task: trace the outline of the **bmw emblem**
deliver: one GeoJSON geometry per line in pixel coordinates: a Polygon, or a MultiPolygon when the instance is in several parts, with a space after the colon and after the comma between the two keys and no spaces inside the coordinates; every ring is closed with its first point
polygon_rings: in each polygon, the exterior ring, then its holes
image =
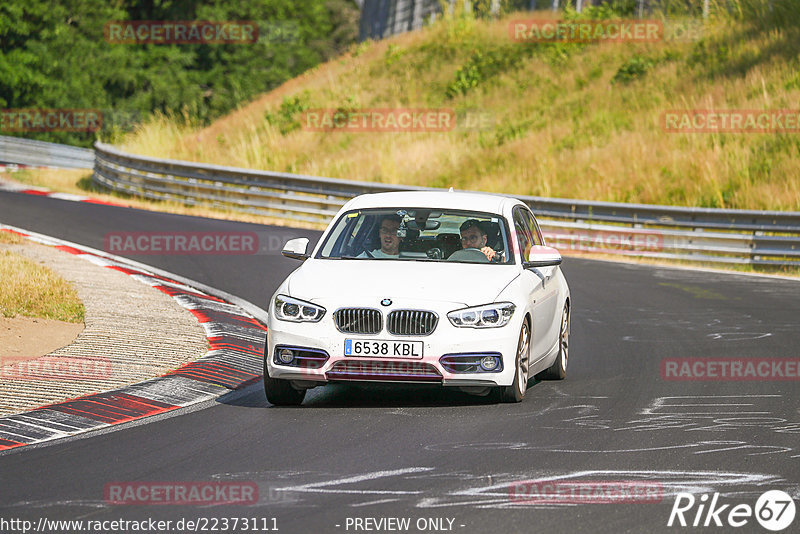
{"type": "Polygon", "coordinates": [[[386,306],[388,306],[392,304],[392,300],[388,298],[386,298],[380,301],[381,305],[386,306]]]}

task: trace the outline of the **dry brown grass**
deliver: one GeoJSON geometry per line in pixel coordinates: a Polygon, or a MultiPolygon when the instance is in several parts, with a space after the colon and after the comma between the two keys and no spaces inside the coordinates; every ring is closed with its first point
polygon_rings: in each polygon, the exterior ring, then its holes
{"type": "MultiPolygon", "coordinates": [[[[800,141],[796,134],[674,134],[661,131],[660,113],[670,109],[711,108],[773,109],[796,108],[800,98],[800,35],[789,27],[755,32],[747,24],[723,19],[706,25],[703,41],[590,45],[561,56],[546,50],[532,54],[510,68],[502,69],[463,95],[449,98],[445,91],[459,67],[466,65],[478,50],[495,50],[508,44],[507,23],[516,14],[498,22],[448,21],[424,30],[357,46],[344,56],[313,69],[204,128],[192,128],[170,117],[156,116],[126,139],[123,148],[134,153],[226,165],[362,180],[582,199],[731,208],[800,210],[800,141]],[[277,120],[282,105],[297,97],[310,108],[347,107],[444,107],[458,110],[475,109],[495,114],[495,125],[488,130],[435,133],[320,133],[297,129],[283,133],[277,120]],[[627,83],[614,83],[614,75],[635,56],[653,63],[645,75],[627,83]]],[[[127,199],[91,194],[138,208],[251,222],[304,226],[293,222],[173,203],[127,199]]],[[[753,272],[753,266],[719,268],[753,272]]],[[[523,17],[552,16],[547,12],[523,17]]]]}
{"type": "Polygon", "coordinates": [[[86,189],[80,185],[82,179],[87,179],[90,175],[91,171],[84,169],[53,169],[43,168],[41,169],[25,169],[17,171],[13,173],[0,173],[3,179],[13,181],[27,185],[33,188],[42,187],[59,192],[80,195],[86,195],[86,189]]]}
{"type": "MultiPolygon", "coordinates": [[[[33,261],[9,250],[0,250],[0,312],[5,317],[14,317],[19,315],[79,323],[84,321],[84,307],[71,284],[46,267],[37,264],[33,261]]],[[[0,232],[0,236],[9,234],[6,232],[0,232]]]]}
{"type": "Polygon", "coordinates": [[[352,53],[316,68],[207,127],[195,130],[181,127],[169,117],[157,117],[126,140],[125,148],[137,153],[227,165],[351,179],[583,199],[713,207],[800,210],[800,144],[793,134],[678,134],[661,131],[660,112],[670,109],[715,108],[768,109],[795,108],[800,96],[796,59],[800,46],[796,34],[784,29],[752,34],[728,20],[707,26],[704,47],[695,42],[590,45],[561,59],[539,52],[487,79],[465,95],[449,99],[444,93],[457,68],[467,63],[473,51],[508,45],[507,25],[510,18],[498,21],[442,24],[424,30],[356,48],[352,53]],[[496,116],[495,126],[491,130],[417,133],[330,133],[295,130],[284,134],[264,117],[277,113],[286,98],[299,97],[313,108],[355,107],[440,107],[484,110],[496,116]],[[629,83],[614,83],[614,74],[634,56],[653,62],[645,75],[629,83]],[[781,51],[765,59],[765,51],[781,51]]]}
{"type": "Polygon", "coordinates": [[[20,244],[25,242],[25,238],[20,235],[4,229],[0,229],[0,244],[20,244]]]}

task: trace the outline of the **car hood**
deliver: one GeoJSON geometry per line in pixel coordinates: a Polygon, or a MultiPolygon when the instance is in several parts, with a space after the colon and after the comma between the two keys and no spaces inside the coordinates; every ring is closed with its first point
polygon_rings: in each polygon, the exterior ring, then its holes
{"type": "Polygon", "coordinates": [[[380,260],[327,260],[309,259],[287,279],[289,295],[310,301],[340,299],[344,302],[350,300],[379,299],[389,298],[395,301],[434,301],[461,304],[468,306],[493,302],[497,295],[520,273],[516,265],[497,265],[380,260]]]}

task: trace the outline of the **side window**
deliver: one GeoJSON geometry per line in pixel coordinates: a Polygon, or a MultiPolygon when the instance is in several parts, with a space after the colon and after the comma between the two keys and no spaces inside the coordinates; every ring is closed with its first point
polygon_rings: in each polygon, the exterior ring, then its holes
{"type": "Polygon", "coordinates": [[[344,216],[342,223],[335,228],[332,235],[328,240],[325,247],[322,251],[323,256],[353,255],[362,251],[357,249],[357,237],[366,217],[360,216],[358,211],[344,216]]]}
{"type": "Polygon", "coordinates": [[[540,228],[533,215],[529,211],[525,209],[521,209],[528,227],[533,238],[533,245],[543,245],[544,243],[540,228]]]}
{"type": "Polygon", "coordinates": [[[513,212],[514,230],[518,243],[522,261],[524,262],[528,260],[530,250],[534,240],[529,227],[524,217],[522,209],[518,208],[513,212]]]}
{"type": "Polygon", "coordinates": [[[327,257],[333,255],[338,256],[339,252],[345,248],[347,237],[345,233],[348,225],[348,219],[343,218],[333,229],[327,239],[320,253],[320,255],[327,257]]]}

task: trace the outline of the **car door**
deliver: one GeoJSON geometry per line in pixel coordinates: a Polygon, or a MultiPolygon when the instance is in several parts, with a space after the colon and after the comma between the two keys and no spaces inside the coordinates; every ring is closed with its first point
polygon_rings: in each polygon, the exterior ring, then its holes
{"type": "MultiPolygon", "coordinates": [[[[522,277],[524,290],[532,309],[531,357],[530,364],[534,363],[545,355],[550,346],[548,344],[548,337],[549,323],[544,316],[544,309],[542,305],[546,305],[546,295],[550,288],[546,285],[546,277],[541,273],[541,269],[523,269],[522,277]]],[[[521,206],[517,206],[513,212],[514,234],[517,240],[522,261],[527,260],[530,254],[531,247],[536,244],[538,236],[534,236],[530,226],[525,217],[525,209],[521,206]]]]}
{"type": "MultiPolygon", "coordinates": [[[[549,266],[534,269],[543,277],[542,285],[544,289],[544,297],[537,303],[539,328],[546,339],[544,343],[545,347],[543,350],[547,350],[557,342],[560,327],[561,313],[558,305],[563,299],[560,293],[561,287],[555,278],[556,273],[560,266],[549,266]]],[[[536,245],[544,245],[542,234],[534,216],[528,208],[521,208],[523,217],[536,245]]]]}

